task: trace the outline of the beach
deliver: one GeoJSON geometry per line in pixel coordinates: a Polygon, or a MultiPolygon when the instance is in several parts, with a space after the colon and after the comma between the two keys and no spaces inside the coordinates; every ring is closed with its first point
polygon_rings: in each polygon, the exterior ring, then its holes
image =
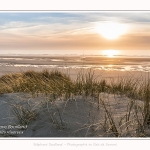
{"type": "Polygon", "coordinates": [[[10,92],[2,93],[0,96],[0,135],[3,137],[139,137],[149,137],[150,135],[148,127],[147,127],[142,130],[139,121],[143,119],[142,114],[145,107],[145,102],[140,97],[136,97],[134,87],[132,82],[120,80],[121,79],[136,79],[148,77],[148,70],[144,70],[140,70],[146,65],[147,69],[149,66],[149,58],[146,59],[142,58],[115,58],[93,57],[89,56],[85,57],[79,56],[32,56],[0,56],[0,76],[5,78],[1,84],[5,81],[4,86],[7,85],[7,81],[10,82],[9,88],[10,92]],[[56,93],[56,98],[52,98],[54,93],[56,92],[53,88],[51,93],[45,93],[52,88],[47,85],[51,77],[51,72],[57,71],[62,73],[56,73],[62,78],[66,78],[61,81],[57,77],[52,83],[61,93],[61,89],[66,91],[59,96],[56,93]],[[69,89],[63,89],[61,83],[71,85],[74,80],[77,85],[79,82],[83,82],[83,88],[88,88],[80,92],[83,94],[76,94],[73,92],[70,93],[69,89]],[[116,93],[112,91],[115,90],[115,86],[120,86],[115,83],[116,80],[121,81],[122,85],[128,87],[127,91],[120,91],[125,89],[120,88],[116,93]],[[101,92],[94,91],[93,97],[90,89],[95,83],[97,87],[99,84],[105,89],[99,89],[101,92]],[[32,86],[36,86],[40,81],[39,85],[46,84],[42,86],[49,87],[38,92],[32,86]],[[25,88],[27,82],[31,82],[31,87],[25,88]],[[20,87],[15,88],[15,82],[20,87]],[[135,106],[138,106],[139,111],[138,113],[135,106]],[[103,85],[104,80],[108,83],[103,85]],[[86,81],[81,81],[83,77],[86,81]],[[11,88],[11,83],[13,86],[13,91],[11,88]],[[15,81],[11,82],[10,78],[15,81]],[[41,72],[46,70],[49,72],[41,72]],[[35,73],[39,71],[39,75],[35,73]],[[14,74],[14,80],[12,76],[10,76],[14,74]],[[44,74],[44,78],[40,76],[44,74]],[[45,76],[48,81],[45,81],[45,76]],[[130,83],[130,88],[127,84],[130,83]],[[68,75],[66,77],[62,74],[68,75]],[[99,83],[96,81],[103,81],[99,83]]]}
{"type": "MultiPolygon", "coordinates": [[[[69,149],[74,147],[79,148],[87,147],[94,148],[109,148],[136,147],[145,148],[150,136],[150,11],[90,11],[60,11],[15,11],[11,11],[4,11],[0,13],[0,106],[0,136],[2,147],[17,148],[34,147],[31,149],[38,148],[45,148],[64,147],[69,149]],[[23,141],[20,146],[18,141],[23,141]]],[[[34,5],[38,6],[38,1],[34,5]]]]}
{"type": "Polygon", "coordinates": [[[120,56],[109,58],[110,57],[94,56],[72,56],[68,55],[68,56],[63,55],[58,56],[44,55],[30,55],[32,56],[26,55],[2,55],[4,56],[0,56],[0,75],[4,75],[2,74],[17,72],[31,70],[35,70],[37,71],[45,69],[54,70],[59,70],[63,72],[68,73],[73,77],[80,71],[83,70],[87,70],[91,69],[95,71],[96,75],[105,75],[102,77],[112,77],[123,76],[129,73],[136,75],[145,74],[147,73],[145,72],[149,72],[150,67],[149,62],[150,62],[150,58],[148,57],[134,57],[120,56]]]}

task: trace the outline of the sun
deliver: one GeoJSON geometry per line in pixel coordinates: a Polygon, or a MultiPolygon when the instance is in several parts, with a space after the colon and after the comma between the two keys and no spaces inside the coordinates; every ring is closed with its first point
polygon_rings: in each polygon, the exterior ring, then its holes
{"type": "Polygon", "coordinates": [[[103,36],[105,38],[111,40],[117,39],[118,38],[122,35],[126,33],[127,27],[126,25],[121,23],[115,22],[105,22],[103,23],[97,23],[95,28],[96,32],[103,36]]]}
{"type": "Polygon", "coordinates": [[[103,55],[109,57],[113,57],[117,55],[119,55],[119,51],[117,50],[104,50],[102,53],[103,55]]]}

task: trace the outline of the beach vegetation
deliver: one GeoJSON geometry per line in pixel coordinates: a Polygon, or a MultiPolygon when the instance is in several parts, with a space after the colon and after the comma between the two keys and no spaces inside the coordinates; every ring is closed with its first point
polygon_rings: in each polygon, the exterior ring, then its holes
{"type": "MultiPolygon", "coordinates": [[[[57,70],[52,71],[46,70],[40,71],[38,72],[31,70],[24,72],[6,74],[0,77],[0,94],[15,93],[21,92],[26,93],[30,93],[34,97],[38,97],[38,95],[42,95],[48,99],[45,103],[44,100],[41,104],[49,117],[50,121],[59,129],[63,129],[65,123],[63,119],[62,115],[59,109],[55,103],[56,100],[60,99],[67,102],[70,100],[76,100],[76,96],[82,96],[84,100],[91,98],[95,106],[96,103],[98,110],[103,109],[103,118],[101,122],[97,123],[90,124],[89,127],[95,127],[95,131],[98,132],[98,129],[103,129],[103,130],[107,136],[113,136],[117,137],[128,136],[143,137],[147,136],[146,131],[149,127],[150,123],[150,79],[148,78],[145,79],[143,76],[138,77],[128,76],[115,78],[105,79],[95,75],[91,69],[86,72],[82,70],[78,73],[76,79],[72,79],[71,76],[65,74],[57,70]],[[106,101],[102,94],[111,94],[115,96],[126,97],[131,100],[128,103],[127,108],[125,114],[116,119],[115,118],[108,101],[106,101]],[[142,102],[142,105],[136,102],[138,101],[142,102]],[[59,117],[55,117],[57,113],[59,117]]],[[[14,112],[19,120],[20,124],[28,124],[32,121],[36,119],[38,113],[31,109],[23,108],[22,106],[14,105],[14,112]]]]}

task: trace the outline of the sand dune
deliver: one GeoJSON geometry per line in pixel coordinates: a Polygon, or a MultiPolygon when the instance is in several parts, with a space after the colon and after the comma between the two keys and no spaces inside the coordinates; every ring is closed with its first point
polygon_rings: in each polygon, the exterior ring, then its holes
{"type": "MultiPolygon", "coordinates": [[[[106,132],[102,126],[103,123],[104,125],[105,115],[104,109],[100,103],[98,108],[97,102],[91,98],[87,98],[79,96],[74,99],[74,98],[67,101],[61,100],[63,99],[58,99],[54,102],[48,102],[48,98],[41,96],[43,95],[33,98],[30,94],[20,93],[11,93],[9,94],[5,94],[0,96],[0,130],[1,136],[30,137],[111,137],[114,135],[110,132],[106,132]],[[38,115],[27,125],[22,125],[25,127],[21,129],[16,129],[17,126],[21,126],[16,116],[13,112],[13,107],[17,105],[26,108],[30,106],[30,110],[36,111],[38,115]]],[[[122,96],[104,93],[101,93],[100,97],[102,97],[109,110],[113,116],[117,126],[120,120],[127,112],[127,108],[131,101],[129,98],[122,96]]],[[[133,125],[128,132],[122,129],[121,136],[127,136],[132,137],[136,136],[136,125],[133,125]]],[[[143,102],[137,100],[136,103],[142,106],[143,102]]],[[[150,136],[150,132],[147,132],[147,136],[150,136]]]]}

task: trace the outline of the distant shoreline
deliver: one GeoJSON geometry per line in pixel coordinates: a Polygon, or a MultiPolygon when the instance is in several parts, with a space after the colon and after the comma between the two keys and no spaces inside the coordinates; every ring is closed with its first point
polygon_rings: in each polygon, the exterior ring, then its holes
{"type": "Polygon", "coordinates": [[[90,69],[105,71],[121,71],[127,72],[125,71],[137,72],[135,71],[142,72],[149,72],[150,70],[150,57],[133,57],[112,57],[92,56],[77,56],[73,55],[61,56],[62,55],[56,56],[32,55],[28,56],[24,55],[14,56],[11,55],[7,56],[1,55],[0,58],[0,67],[4,68],[0,70],[0,72],[5,71],[4,69],[8,69],[13,70],[11,67],[17,70],[18,66],[21,70],[21,68],[29,68],[36,69],[34,68],[45,69],[67,69],[67,68],[72,70],[73,69],[90,69]]]}

